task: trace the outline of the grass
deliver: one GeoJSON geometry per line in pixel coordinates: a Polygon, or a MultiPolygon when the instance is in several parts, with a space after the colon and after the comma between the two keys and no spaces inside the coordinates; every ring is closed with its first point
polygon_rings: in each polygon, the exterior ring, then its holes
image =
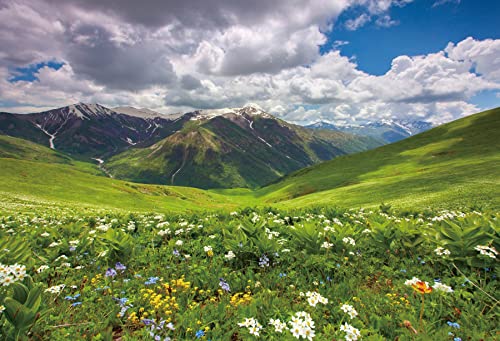
{"type": "Polygon", "coordinates": [[[296,172],[273,184],[254,191],[246,189],[220,189],[207,191],[185,187],[138,184],[106,178],[96,165],[75,161],[60,153],[27,141],[4,136],[0,137],[0,166],[2,173],[0,180],[0,193],[4,209],[20,205],[37,205],[82,206],[96,208],[116,208],[127,211],[167,211],[232,210],[237,207],[248,206],[274,206],[286,209],[322,205],[331,205],[339,207],[372,207],[384,202],[400,208],[448,207],[478,205],[499,206],[500,160],[500,107],[452,122],[405,140],[369,151],[341,157],[296,172]]]}

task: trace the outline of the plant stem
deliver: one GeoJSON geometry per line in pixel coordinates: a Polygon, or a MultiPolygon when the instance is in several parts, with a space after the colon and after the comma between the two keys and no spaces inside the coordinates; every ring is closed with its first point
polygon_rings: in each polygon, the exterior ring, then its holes
{"type": "Polygon", "coordinates": [[[423,330],[423,317],[425,305],[425,294],[422,294],[422,302],[419,321],[420,332],[424,331],[423,330]]]}

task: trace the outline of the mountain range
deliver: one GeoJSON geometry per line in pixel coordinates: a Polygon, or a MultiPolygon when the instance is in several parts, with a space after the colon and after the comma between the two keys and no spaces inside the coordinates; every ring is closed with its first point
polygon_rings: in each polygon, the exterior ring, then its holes
{"type": "Polygon", "coordinates": [[[167,184],[210,188],[259,187],[301,168],[342,155],[353,153],[380,146],[382,142],[376,138],[337,131],[317,130],[292,124],[279,119],[254,106],[224,109],[195,111],[183,114],[165,115],[146,109],[127,107],[108,108],[98,104],[77,103],[73,105],[38,113],[24,114],[0,113],[0,134],[26,139],[66,154],[74,159],[85,161],[93,159],[101,164],[101,169],[109,176],[144,183],[167,184]]]}
{"type": "Polygon", "coordinates": [[[379,122],[369,122],[357,125],[341,125],[329,123],[330,122],[321,121],[305,126],[312,129],[321,129],[345,132],[365,136],[370,136],[383,142],[384,144],[396,142],[428,130],[434,127],[433,123],[417,120],[382,120],[379,122]]]}

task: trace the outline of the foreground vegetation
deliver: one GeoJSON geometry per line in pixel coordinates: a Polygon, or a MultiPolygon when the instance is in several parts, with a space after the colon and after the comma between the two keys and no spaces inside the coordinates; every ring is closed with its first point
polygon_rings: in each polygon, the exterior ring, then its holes
{"type": "Polygon", "coordinates": [[[241,209],[235,212],[182,215],[148,214],[125,214],[118,211],[79,211],[53,208],[49,210],[0,215],[0,281],[0,338],[43,340],[91,339],[102,340],[249,340],[259,338],[270,340],[306,339],[311,340],[356,339],[375,340],[465,340],[496,339],[500,335],[498,313],[498,212],[485,209],[450,211],[395,212],[386,204],[375,210],[343,210],[330,208],[290,211],[241,209]]]}

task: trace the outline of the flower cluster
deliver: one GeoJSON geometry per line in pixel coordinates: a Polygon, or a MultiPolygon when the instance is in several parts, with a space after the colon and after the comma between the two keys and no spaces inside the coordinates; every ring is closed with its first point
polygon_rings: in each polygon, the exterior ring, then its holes
{"type": "Polygon", "coordinates": [[[324,304],[326,305],[328,303],[328,299],[324,297],[320,294],[316,292],[312,292],[308,291],[305,295],[310,306],[317,307],[315,306],[319,303],[324,304]]]}
{"type": "Polygon", "coordinates": [[[498,253],[494,247],[487,246],[477,245],[474,249],[478,251],[481,255],[485,255],[493,259],[496,259],[496,257],[498,254],[498,253]]]}
{"type": "Polygon", "coordinates": [[[448,256],[452,253],[449,250],[442,247],[437,247],[434,251],[437,255],[442,256],[448,256]]]}
{"type": "Polygon", "coordinates": [[[355,318],[358,314],[358,313],[353,306],[347,304],[343,304],[340,309],[345,313],[347,313],[351,319],[355,318]]]}
{"type": "Polygon", "coordinates": [[[17,281],[23,280],[26,276],[26,267],[23,265],[15,264],[10,266],[6,265],[0,264],[0,284],[3,286],[8,286],[17,281]]]}
{"type": "Polygon", "coordinates": [[[277,332],[282,333],[286,328],[286,323],[281,321],[279,320],[281,319],[270,319],[269,324],[271,325],[275,328],[275,332],[277,332]]]}
{"type": "Polygon", "coordinates": [[[253,335],[257,336],[261,335],[259,333],[262,328],[262,326],[258,321],[257,319],[253,318],[246,318],[244,322],[237,324],[241,327],[245,327],[248,328],[249,333],[253,335]]]}
{"type": "Polygon", "coordinates": [[[355,244],[355,240],[353,238],[349,237],[344,237],[342,240],[345,244],[349,244],[353,246],[357,245],[355,244]]]}
{"type": "Polygon", "coordinates": [[[45,290],[45,292],[48,292],[54,294],[60,294],[65,287],[65,285],[63,284],[59,285],[57,285],[50,287],[45,290]]]}
{"type": "Polygon", "coordinates": [[[345,340],[350,341],[354,341],[359,339],[361,335],[359,331],[359,330],[350,325],[346,323],[344,323],[344,324],[340,326],[340,330],[346,333],[345,338],[345,340]]]}
{"type": "Polygon", "coordinates": [[[315,335],[314,327],[315,329],[315,324],[311,317],[308,313],[302,311],[296,313],[289,322],[290,326],[290,331],[294,337],[298,339],[301,338],[312,340],[315,335]]]}

